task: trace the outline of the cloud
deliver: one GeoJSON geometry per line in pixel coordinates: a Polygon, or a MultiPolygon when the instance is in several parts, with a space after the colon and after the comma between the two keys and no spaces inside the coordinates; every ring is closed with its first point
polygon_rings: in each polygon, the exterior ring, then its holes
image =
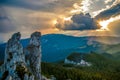
{"type": "Polygon", "coordinates": [[[9,14],[6,14],[6,17],[10,17],[10,21],[13,22],[16,27],[16,31],[26,31],[26,29],[29,31],[39,30],[52,29],[54,25],[52,23],[53,20],[57,18],[62,15],[69,15],[68,12],[72,7],[72,5],[76,2],[82,2],[79,0],[69,0],[71,1],[63,0],[10,0],[12,1],[6,0],[0,0],[0,5],[4,7],[4,10],[9,14]]]}
{"type": "Polygon", "coordinates": [[[10,13],[6,15],[8,16],[12,19],[10,19],[13,23],[14,21],[14,24],[16,27],[17,28],[16,31],[26,32],[26,28],[28,32],[31,32],[36,30],[40,30],[47,29],[53,27],[53,24],[51,23],[52,21],[56,16],[54,13],[46,12],[36,11],[27,9],[19,8],[21,9],[13,8],[6,7],[5,9],[7,13],[10,13]]]}
{"type": "Polygon", "coordinates": [[[55,1],[53,0],[46,0],[48,1],[44,0],[0,0],[0,4],[3,5],[13,7],[23,8],[27,9],[36,10],[49,10],[48,7],[50,8],[50,4],[49,6],[48,4],[52,3],[53,2],[55,1]],[[45,5],[48,5],[48,6],[47,6],[45,5]]]}
{"type": "MultiPolygon", "coordinates": [[[[102,20],[107,22],[105,23],[110,22],[108,24],[108,28],[112,34],[118,35],[118,37],[120,33],[119,29],[120,31],[120,25],[119,27],[120,23],[120,20],[119,22],[120,18],[120,0],[114,0],[113,4],[107,8],[102,10],[95,18],[97,20],[102,20]]],[[[112,0],[110,0],[110,1],[111,1],[112,0]]]]}
{"type": "MultiPolygon", "coordinates": [[[[119,11],[120,13],[120,4],[116,2],[120,1],[120,0],[115,0],[117,1],[113,0],[109,0],[105,2],[106,1],[100,1],[96,0],[92,1],[90,0],[89,3],[89,11],[92,13],[91,11],[94,11],[95,8],[92,6],[95,6],[99,4],[99,3],[103,3],[100,5],[102,5],[107,8],[103,9],[102,9],[98,12],[101,12],[94,18],[90,18],[92,17],[88,14],[87,15],[85,14],[86,15],[79,13],[81,14],[77,14],[73,15],[70,21],[66,21],[66,20],[59,19],[57,25],[56,23],[56,28],[60,29],[61,30],[93,30],[101,28],[99,27],[101,26],[97,24],[99,23],[97,23],[99,19],[108,19],[112,17],[116,16],[120,14],[119,11]]],[[[79,9],[80,5],[76,4],[76,5],[73,6],[78,8],[76,9],[79,9]]],[[[87,0],[83,0],[82,2],[87,2],[87,0]]],[[[85,9],[87,8],[82,5],[80,6],[83,6],[83,10],[85,7],[85,9]]],[[[98,9],[102,7],[97,7],[98,9]]],[[[86,12],[88,11],[84,11],[86,12]]],[[[91,16],[93,17],[93,15],[91,16]]]]}
{"type": "Polygon", "coordinates": [[[65,12],[70,10],[71,9],[73,4],[75,3],[79,3],[83,0],[68,0],[70,1],[66,0],[0,0],[0,5],[3,5],[11,7],[21,8],[33,10],[37,11],[41,10],[40,11],[48,12],[63,13],[63,11],[65,15],[65,12]]]}
{"type": "Polygon", "coordinates": [[[8,17],[7,15],[6,17],[6,14],[3,8],[0,8],[0,11],[3,11],[1,12],[0,13],[0,33],[8,33],[15,30],[15,26],[13,25],[11,21],[8,17]]]}
{"type": "Polygon", "coordinates": [[[74,3],[73,5],[74,9],[73,9],[69,12],[73,13],[73,14],[82,12],[83,13],[88,13],[90,9],[91,4],[93,3],[92,0],[82,0],[82,2],[80,3],[74,3]]]}
{"type": "Polygon", "coordinates": [[[100,19],[101,20],[109,19],[110,17],[114,17],[120,14],[120,3],[116,3],[118,4],[114,5],[108,9],[103,11],[96,16],[95,18],[98,20],[100,19]]]}
{"type": "Polygon", "coordinates": [[[86,14],[80,13],[81,14],[77,14],[73,15],[70,21],[66,21],[58,20],[58,24],[57,22],[56,27],[57,28],[61,30],[94,30],[99,28],[98,26],[97,28],[97,23],[95,22],[93,18],[92,19],[89,13],[86,14]],[[60,22],[61,21],[63,22],[60,22]]]}
{"type": "Polygon", "coordinates": [[[105,0],[105,2],[104,0],[105,4],[107,4],[113,1],[111,0],[105,0]]]}
{"type": "Polygon", "coordinates": [[[110,26],[108,27],[111,31],[114,35],[115,34],[119,35],[120,33],[120,20],[116,20],[118,21],[115,21],[111,23],[107,26],[110,26]]]}
{"type": "Polygon", "coordinates": [[[112,5],[113,7],[113,2],[114,4],[115,0],[92,0],[92,5],[88,8],[90,8],[90,12],[92,16],[93,17],[94,17],[100,13],[100,12],[104,12],[102,11],[109,9],[112,5]]]}

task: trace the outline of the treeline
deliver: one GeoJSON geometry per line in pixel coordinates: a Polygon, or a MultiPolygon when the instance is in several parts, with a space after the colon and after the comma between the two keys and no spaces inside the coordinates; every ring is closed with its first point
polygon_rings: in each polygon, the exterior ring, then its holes
{"type": "Polygon", "coordinates": [[[74,80],[120,80],[120,71],[118,67],[115,68],[117,69],[112,69],[112,68],[111,66],[111,71],[107,70],[107,67],[105,71],[101,69],[102,70],[98,69],[100,70],[93,70],[94,68],[93,66],[92,69],[86,68],[85,69],[82,67],[77,68],[75,67],[64,67],[63,65],[51,63],[42,63],[42,74],[48,77],[50,77],[50,75],[54,75],[55,76],[57,80],[65,80],[69,79],[74,80]]]}

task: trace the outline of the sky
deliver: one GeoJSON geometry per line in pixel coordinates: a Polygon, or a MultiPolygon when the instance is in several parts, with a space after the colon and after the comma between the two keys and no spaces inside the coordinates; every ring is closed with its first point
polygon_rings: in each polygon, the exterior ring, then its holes
{"type": "Polygon", "coordinates": [[[22,38],[26,38],[30,36],[30,34],[34,32],[34,31],[38,31],[42,32],[43,36],[45,34],[50,34],[54,33],[59,34],[63,34],[75,36],[119,36],[120,32],[120,0],[0,0],[0,42],[2,42],[6,41],[10,38],[13,33],[17,32],[21,32],[22,36],[22,38]]]}

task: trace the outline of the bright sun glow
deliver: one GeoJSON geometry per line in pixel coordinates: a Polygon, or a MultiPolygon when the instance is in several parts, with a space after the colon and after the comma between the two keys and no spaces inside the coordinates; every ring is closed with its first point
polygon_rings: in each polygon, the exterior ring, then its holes
{"type": "Polygon", "coordinates": [[[102,26],[101,29],[104,30],[109,30],[108,27],[109,22],[105,21],[102,21],[98,23],[102,26]]]}
{"type": "MultiPolygon", "coordinates": [[[[68,17],[60,17],[65,21],[70,21],[72,17],[72,16],[68,17]]],[[[58,23],[58,21],[57,20],[53,20],[52,23],[53,25],[54,23],[54,25],[58,23]]]]}
{"type": "Polygon", "coordinates": [[[100,21],[99,24],[102,26],[100,30],[109,30],[108,25],[112,22],[119,20],[120,20],[120,14],[119,16],[113,17],[107,20],[100,21]]]}
{"type": "Polygon", "coordinates": [[[52,22],[54,25],[57,24],[57,20],[53,20],[53,22],[52,22]]]}
{"type": "Polygon", "coordinates": [[[72,17],[71,15],[70,17],[67,17],[63,19],[66,21],[70,21],[72,17]]]}

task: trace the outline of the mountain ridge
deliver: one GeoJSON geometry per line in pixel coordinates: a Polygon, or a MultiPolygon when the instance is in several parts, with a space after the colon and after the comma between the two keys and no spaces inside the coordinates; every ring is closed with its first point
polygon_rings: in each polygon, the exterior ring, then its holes
{"type": "MultiPolygon", "coordinates": [[[[42,52],[43,56],[42,54],[43,58],[41,59],[46,62],[53,62],[58,60],[62,60],[63,59],[71,53],[74,52],[84,52],[88,53],[92,51],[96,51],[101,53],[105,53],[104,52],[103,48],[107,49],[105,48],[109,46],[109,45],[113,45],[113,44],[107,44],[97,41],[97,40],[101,38],[103,40],[104,37],[107,37],[105,38],[109,40],[110,39],[116,40],[113,42],[118,41],[119,44],[120,37],[102,36],[102,38],[99,36],[100,37],[96,36],[89,36],[85,37],[87,36],[79,37],[71,36],[60,34],[46,34],[48,35],[43,35],[41,38],[42,52]]],[[[24,48],[25,47],[26,47],[29,41],[29,38],[25,39],[22,39],[21,42],[24,48]]],[[[4,53],[3,48],[4,50],[5,44],[1,44],[0,47],[0,52],[3,53],[4,53]]],[[[3,56],[3,54],[0,54],[1,55],[3,56]]],[[[114,44],[114,46],[115,45],[117,44],[114,44]]]]}

